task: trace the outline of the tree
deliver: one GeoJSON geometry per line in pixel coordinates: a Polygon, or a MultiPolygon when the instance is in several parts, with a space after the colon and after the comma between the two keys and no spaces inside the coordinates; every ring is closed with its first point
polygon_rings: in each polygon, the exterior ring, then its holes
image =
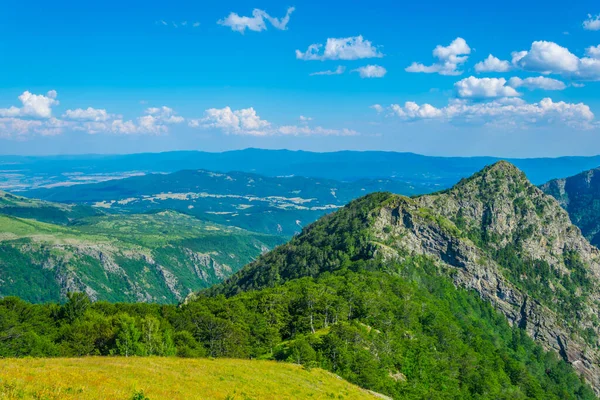
{"type": "Polygon", "coordinates": [[[70,322],[72,322],[81,317],[82,317],[89,308],[91,304],[91,301],[87,294],[82,292],[68,292],[67,297],[68,301],[63,305],[62,309],[62,313],[66,319],[70,322]]]}
{"type": "Polygon", "coordinates": [[[135,319],[127,314],[120,314],[117,318],[117,330],[118,328],[116,339],[117,354],[127,357],[140,354],[141,347],[139,342],[141,335],[141,333],[137,327],[135,319]]]}

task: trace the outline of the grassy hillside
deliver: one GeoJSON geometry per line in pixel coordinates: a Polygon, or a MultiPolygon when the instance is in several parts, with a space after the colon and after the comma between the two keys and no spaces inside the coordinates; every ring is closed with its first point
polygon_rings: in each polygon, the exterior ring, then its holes
{"type": "Polygon", "coordinates": [[[236,228],[203,222],[189,216],[168,211],[151,214],[121,216],[115,215],[81,218],[66,226],[3,215],[0,208],[0,297],[14,295],[33,302],[62,301],[68,291],[83,291],[95,300],[173,302],[181,301],[191,292],[218,282],[233,273],[265,251],[281,243],[281,238],[253,233],[236,228]]]}
{"type": "Polygon", "coordinates": [[[44,399],[49,400],[76,399],[153,400],[168,399],[172,400],[211,399],[219,400],[282,399],[307,398],[316,399],[374,399],[379,398],[321,369],[306,370],[300,366],[267,361],[223,359],[212,360],[202,359],[145,358],[97,358],[0,360],[0,399],[44,399]]]}
{"type": "Polygon", "coordinates": [[[36,199],[32,199],[0,191],[0,214],[15,216],[25,218],[35,219],[39,221],[64,225],[80,218],[101,215],[105,213],[100,209],[84,205],[71,205],[54,203],[36,199]]]}

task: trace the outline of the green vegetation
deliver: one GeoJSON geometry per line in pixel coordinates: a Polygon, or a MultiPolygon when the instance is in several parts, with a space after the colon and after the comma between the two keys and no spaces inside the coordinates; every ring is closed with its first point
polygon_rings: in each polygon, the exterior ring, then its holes
{"type": "Polygon", "coordinates": [[[201,356],[273,359],[327,369],[363,387],[401,399],[445,398],[514,399],[594,399],[594,394],[566,363],[553,354],[545,352],[516,327],[511,328],[503,317],[475,293],[456,289],[449,279],[437,275],[437,265],[427,258],[411,258],[401,263],[388,264],[384,267],[377,262],[354,261],[332,273],[324,273],[315,278],[294,279],[272,288],[242,293],[229,298],[201,296],[179,307],[165,305],[90,303],[84,295],[72,295],[66,304],[31,305],[14,298],[0,300],[0,357],[109,355],[136,356],[155,355],[189,357],[201,356]]]}
{"type": "Polygon", "coordinates": [[[33,302],[61,301],[68,291],[86,291],[94,300],[123,301],[149,301],[174,303],[182,300],[191,293],[219,282],[265,251],[278,245],[282,239],[278,237],[248,232],[240,229],[200,221],[190,216],[168,211],[151,214],[121,216],[109,215],[75,219],[65,226],[46,223],[34,220],[2,215],[0,210],[0,297],[14,295],[33,302]]]}
{"type": "Polygon", "coordinates": [[[596,246],[600,246],[600,176],[598,169],[593,169],[568,178],[553,180],[539,187],[546,193],[556,198],[559,202],[568,212],[573,223],[579,227],[584,235],[596,246]]]}
{"type": "Polygon", "coordinates": [[[41,359],[0,359],[0,398],[9,400],[26,399],[62,400],[69,399],[104,400],[192,400],[255,400],[268,398],[285,399],[301,398],[351,400],[376,399],[376,396],[320,369],[306,369],[296,365],[254,360],[216,359],[197,359],[114,357],[108,358],[89,357],[45,360],[41,359]]]}

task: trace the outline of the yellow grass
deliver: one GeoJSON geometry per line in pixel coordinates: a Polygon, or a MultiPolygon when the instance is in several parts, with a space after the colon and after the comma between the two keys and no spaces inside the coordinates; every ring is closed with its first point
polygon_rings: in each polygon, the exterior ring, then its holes
{"type": "Polygon", "coordinates": [[[170,399],[237,399],[241,400],[258,399],[373,399],[377,397],[325,371],[318,369],[307,370],[297,365],[267,361],[220,359],[134,358],[110,357],[90,357],[75,359],[0,359],[0,399],[132,399],[135,393],[141,391],[149,400],[170,399]]]}

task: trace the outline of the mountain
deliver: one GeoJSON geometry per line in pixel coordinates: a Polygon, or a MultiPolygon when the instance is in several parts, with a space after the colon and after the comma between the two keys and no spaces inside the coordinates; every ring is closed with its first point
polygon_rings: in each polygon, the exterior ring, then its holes
{"type": "Polygon", "coordinates": [[[126,301],[145,301],[167,303],[179,302],[192,292],[219,282],[264,252],[282,242],[279,237],[253,233],[236,228],[200,221],[190,216],[171,211],[165,211],[147,214],[113,215],[101,215],[91,207],[66,205],[40,201],[3,193],[0,197],[0,296],[18,296],[32,302],[58,301],[64,299],[67,292],[86,292],[93,300],[126,301]]]}
{"type": "Polygon", "coordinates": [[[452,188],[443,192],[411,198],[385,193],[368,195],[307,227],[288,243],[264,255],[221,284],[205,291],[202,295],[218,295],[235,296],[246,291],[272,287],[304,277],[317,277],[338,273],[348,268],[359,271],[381,270],[393,276],[418,274],[415,263],[424,257],[436,267],[428,267],[427,273],[449,278],[458,287],[473,291],[482,299],[488,302],[514,326],[522,329],[546,349],[555,352],[572,365],[596,390],[600,391],[600,352],[598,339],[600,332],[598,320],[600,293],[600,252],[585,239],[558,202],[528,181],[523,173],[511,164],[501,161],[460,182],[452,188]]]}
{"type": "MultiPolygon", "coordinates": [[[[289,242],[261,256],[222,283],[189,296],[180,305],[93,303],[82,293],[70,294],[65,304],[29,304],[12,296],[0,300],[0,357],[119,355],[267,359],[323,368],[359,386],[398,399],[478,399],[593,400],[599,392],[597,307],[599,250],[589,244],[556,201],[531,184],[517,168],[502,161],[443,192],[412,198],[386,193],[369,194],[311,224],[289,242]]],[[[124,217],[118,240],[130,237],[132,223],[124,217]]],[[[169,231],[153,239],[168,240],[169,231]]],[[[142,225],[155,233],[154,222],[142,225]]],[[[97,232],[88,228],[80,237],[97,232]]]]}
{"type": "Polygon", "coordinates": [[[104,214],[101,210],[90,206],[61,204],[38,200],[15,195],[7,192],[0,191],[0,214],[9,215],[18,217],[35,219],[42,222],[52,223],[62,225],[66,225],[77,219],[94,216],[98,216],[104,214]]]}
{"type": "MultiPolygon", "coordinates": [[[[224,173],[235,171],[249,172],[272,177],[292,175],[346,181],[365,179],[394,179],[419,188],[419,192],[424,193],[448,187],[499,159],[492,157],[434,157],[408,153],[373,151],[345,151],[321,153],[302,151],[246,149],[219,153],[188,151],[118,155],[84,155],[36,157],[26,156],[0,156],[0,189],[15,191],[35,188],[96,182],[130,176],[134,174],[169,173],[187,169],[192,170],[202,169],[224,173]]],[[[524,171],[533,183],[542,184],[553,178],[572,175],[600,165],[600,156],[588,157],[535,158],[508,160],[524,171]]]]}
{"type": "Polygon", "coordinates": [[[559,202],[567,211],[573,223],[579,227],[586,238],[595,246],[600,247],[600,169],[592,169],[568,178],[556,179],[549,181],[540,187],[544,192],[556,198],[559,202]]]}
{"type": "Polygon", "coordinates": [[[377,191],[391,191],[409,195],[419,193],[418,188],[395,180],[384,179],[343,182],[324,179],[297,177],[268,177],[244,172],[218,173],[201,170],[187,170],[168,174],[154,174],[98,183],[40,189],[24,192],[27,196],[65,203],[76,203],[111,213],[136,213],[169,209],[176,210],[208,221],[235,226],[262,233],[290,236],[300,231],[301,227],[363,195],[377,191]]]}

